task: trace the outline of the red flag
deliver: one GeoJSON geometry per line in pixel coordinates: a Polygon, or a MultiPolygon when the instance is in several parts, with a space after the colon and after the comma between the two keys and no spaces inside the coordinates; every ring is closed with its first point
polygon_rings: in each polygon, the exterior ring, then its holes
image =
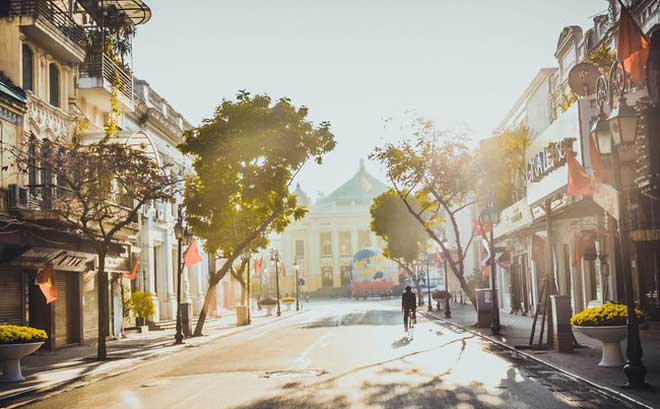
{"type": "Polygon", "coordinates": [[[594,174],[601,182],[606,183],[608,182],[607,174],[604,167],[601,156],[596,147],[595,141],[590,136],[589,141],[589,153],[590,157],[591,165],[594,171],[594,174]]]}
{"type": "Polygon", "coordinates": [[[259,259],[255,259],[254,266],[254,268],[255,272],[261,274],[262,270],[262,265],[263,261],[262,258],[257,258],[259,259]]]}
{"type": "Polygon", "coordinates": [[[37,275],[36,282],[39,286],[46,299],[47,304],[49,304],[57,299],[57,292],[55,284],[55,275],[53,265],[50,261],[37,275]]]}
{"type": "Polygon", "coordinates": [[[138,257],[140,256],[136,257],[133,263],[130,273],[128,272],[122,274],[122,277],[131,280],[133,280],[137,278],[137,271],[139,264],[140,258],[138,257]]]}
{"type": "Polygon", "coordinates": [[[491,231],[493,227],[492,223],[481,223],[478,219],[474,219],[473,221],[475,233],[480,236],[484,236],[485,235],[491,231]]]}
{"type": "Polygon", "coordinates": [[[643,32],[630,14],[626,7],[622,6],[619,21],[616,46],[617,46],[617,60],[622,61],[625,69],[629,74],[633,81],[641,81],[645,75],[645,66],[647,62],[649,54],[649,44],[643,32]]]}
{"type": "Polygon", "coordinates": [[[442,255],[439,248],[436,248],[435,259],[435,264],[438,266],[440,266],[442,262],[442,255]]]}
{"type": "Polygon", "coordinates": [[[568,170],[568,195],[575,196],[591,196],[593,193],[591,177],[589,176],[584,168],[576,159],[573,152],[567,151],[566,154],[568,170]]]}
{"type": "Polygon", "coordinates": [[[202,260],[197,247],[195,239],[185,251],[183,255],[184,261],[185,266],[189,268],[190,267],[201,262],[202,260]]]}

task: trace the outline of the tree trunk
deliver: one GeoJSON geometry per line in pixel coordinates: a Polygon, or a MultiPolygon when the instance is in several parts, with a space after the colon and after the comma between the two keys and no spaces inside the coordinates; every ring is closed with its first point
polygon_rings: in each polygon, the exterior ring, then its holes
{"type": "Polygon", "coordinates": [[[208,311],[209,306],[216,294],[215,290],[217,283],[210,283],[206,293],[202,309],[198,317],[198,320],[193,333],[193,337],[203,336],[202,332],[205,321],[208,311]]]}
{"type": "Polygon", "coordinates": [[[105,360],[107,356],[106,338],[107,338],[109,324],[108,305],[108,278],[105,269],[105,265],[106,249],[101,249],[97,251],[99,262],[97,275],[98,295],[98,334],[97,357],[98,360],[105,360]]]}

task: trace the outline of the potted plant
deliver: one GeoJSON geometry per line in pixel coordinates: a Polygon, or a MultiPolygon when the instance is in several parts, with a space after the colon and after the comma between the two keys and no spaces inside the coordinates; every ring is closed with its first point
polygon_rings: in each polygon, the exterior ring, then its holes
{"type": "Polygon", "coordinates": [[[276,299],[272,297],[266,297],[259,302],[260,305],[266,308],[267,312],[267,316],[271,316],[272,314],[272,309],[277,303],[277,299],[276,299]]]}
{"type": "Polygon", "coordinates": [[[287,307],[286,311],[291,311],[292,305],[295,303],[296,299],[295,297],[289,296],[285,296],[282,300],[282,301],[286,306],[287,307]]]}
{"type": "MultiPolygon", "coordinates": [[[[598,340],[602,343],[602,355],[601,360],[598,365],[605,367],[614,367],[623,365],[624,361],[620,343],[626,336],[627,327],[626,323],[628,314],[626,305],[609,303],[599,306],[589,308],[573,316],[570,321],[571,325],[579,332],[591,338],[598,340]]],[[[637,315],[641,320],[642,312],[636,308],[637,315]]]]}
{"type": "Polygon", "coordinates": [[[140,333],[148,333],[148,321],[152,319],[155,314],[155,308],[152,294],[148,292],[137,291],[132,294],[130,302],[131,307],[136,316],[136,324],[140,333]]]}
{"type": "Polygon", "coordinates": [[[27,326],[5,325],[0,325],[0,359],[3,360],[3,374],[0,381],[5,382],[19,382],[25,380],[21,370],[20,359],[35,352],[46,341],[48,337],[45,331],[27,326]]]}

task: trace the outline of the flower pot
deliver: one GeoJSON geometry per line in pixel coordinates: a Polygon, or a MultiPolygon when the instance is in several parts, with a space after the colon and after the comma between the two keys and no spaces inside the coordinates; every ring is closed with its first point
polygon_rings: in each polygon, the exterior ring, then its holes
{"type": "Polygon", "coordinates": [[[285,302],[284,304],[286,305],[286,311],[291,311],[291,310],[293,303],[289,302],[285,302]]]}
{"type": "Polygon", "coordinates": [[[627,327],[623,325],[621,326],[572,326],[579,332],[591,338],[598,340],[602,343],[602,355],[601,360],[598,365],[605,367],[618,367],[623,365],[624,361],[620,343],[626,336],[627,332],[627,327]]]}
{"type": "Polygon", "coordinates": [[[5,382],[20,382],[25,380],[22,374],[20,362],[20,359],[37,351],[44,342],[36,342],[32,343],[12,344],[0,344],[0,360],[3,360],[3,374],[0,378],[0,381],[5,382]]]}
{"type": "Polygon", "coordinates": [[[272,316],[272,312],[273,306],[271,305],[264,305],[264,308],[265,306],[267,312],[267,316],[272,316]]]}

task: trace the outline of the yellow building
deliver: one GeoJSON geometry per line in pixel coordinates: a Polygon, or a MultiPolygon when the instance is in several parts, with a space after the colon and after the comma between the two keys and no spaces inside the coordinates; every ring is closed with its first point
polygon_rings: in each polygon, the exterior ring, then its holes
{"type": "Polygon", "coordinates": [[[308,195],[298,185],[295,193],[300,203],[307,206],[309,211],[305,218],[288,226],[281,236],[279,245],[281,258],[286,270],[286,276],[282,284],[283,291],[292,294],[295,290],[295,273],[294,262],[298,264],[301,273],[305,279],[304,292],[311,292],[319,289],[348,288],[351,280],[350,269],[352,257],[358,249],[366,247],[377,247],[384,248],[384,243],[370,229],[370,216],[369,209],[373,198],[386,190],[386,185],[366,171],[362,160],[357,173],[328,196],[320,198],[316,203],[312,203],[308,195]]]}

